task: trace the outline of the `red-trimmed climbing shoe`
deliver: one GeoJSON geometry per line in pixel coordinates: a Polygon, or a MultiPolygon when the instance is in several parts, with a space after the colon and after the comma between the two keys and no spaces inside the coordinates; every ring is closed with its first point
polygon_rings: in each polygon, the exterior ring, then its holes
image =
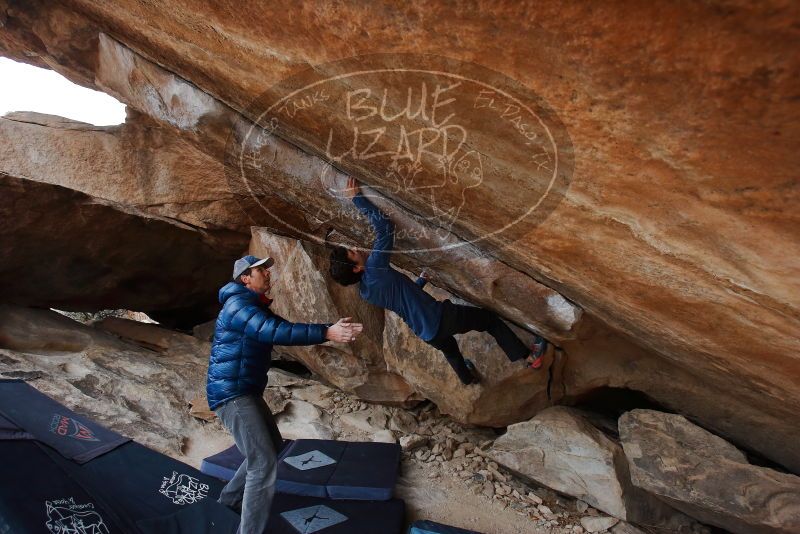
{"type": "Polygon", "coordinates": [[[540,369],[544,362],[544,356],[547,350],[548,342],[543,337],[536,335],[532,348],[531,354],[528,356],[527,367],[536,370],[540,369]]]}

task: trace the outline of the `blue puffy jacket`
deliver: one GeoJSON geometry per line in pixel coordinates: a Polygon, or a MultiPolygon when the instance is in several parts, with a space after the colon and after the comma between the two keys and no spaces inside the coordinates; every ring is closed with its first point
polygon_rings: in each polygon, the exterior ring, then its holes
{"type": "Polygon", "coordinates": [[[328,325],[292,323],[271,312],[267,306],[260,301],[258,294],[238,283],[230,282],[219,290],[219,300],[223,305],[216,322],[208,369],[207,392],[209,407],[213,410],[226,401],[245,394],[262,395],[267,383],[267,373],[270,368],[272,345],[311,345],[326,342],[325,336],[328,325]]]}

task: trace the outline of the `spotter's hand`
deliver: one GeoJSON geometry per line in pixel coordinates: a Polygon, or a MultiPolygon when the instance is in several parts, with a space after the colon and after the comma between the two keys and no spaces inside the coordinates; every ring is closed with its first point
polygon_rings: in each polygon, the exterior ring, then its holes
{"type": "Polygon", "coordinates": [[[350,322],[352,318],[349,317],[340,319],[335,324],[328,328],[325,336],[327,340],[338,342],[346,343],[354,341],[363,330],[363,325],[360,323],[354,323],[350,322]]]}

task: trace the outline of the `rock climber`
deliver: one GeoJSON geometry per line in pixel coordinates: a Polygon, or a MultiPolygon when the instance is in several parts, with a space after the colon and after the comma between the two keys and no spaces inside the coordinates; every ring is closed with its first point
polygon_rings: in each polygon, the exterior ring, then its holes
{"type": "Polygon", "coordinates": [[[480,380],[473,362],[463,357],[454,335],[474,331],[487,331],[492,335],[511,361],[525,360],[527,367],[534,369],[541,369],[548,342],[537,334],[532,347],[528,348],[494,312],[477,307],[454,304],[450,300],[438,301],[422,289],[428,281],[424,273],[414,283],[410,278],[391,267],[390,260],[394,237],[394,226],[390,219],[368,200],[362,193],[355,179],[349,178],[345,192],[361,213],[368,217],[376,236],[370,252],[338,246],[331,251],[329,272],[333,279],[340,284],[346,286],[358,283],[360,296],[371,304],[390,310],[398,314],[417,336],[442,352],[462,383],[466,385],[477,384],[480,380]]]}

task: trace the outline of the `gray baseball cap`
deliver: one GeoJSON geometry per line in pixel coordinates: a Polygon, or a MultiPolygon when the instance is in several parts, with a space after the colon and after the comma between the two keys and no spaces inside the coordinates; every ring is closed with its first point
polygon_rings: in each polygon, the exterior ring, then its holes
{"type": "Polygon", "coordinates": [[[251,255],[247,255],[235,261],[233,271],[232,279],[237,280],[240,275],[250,268],[260,266],[268,268],[274,265],[274,258],[269,257],[261,259],[251,255]]]}

